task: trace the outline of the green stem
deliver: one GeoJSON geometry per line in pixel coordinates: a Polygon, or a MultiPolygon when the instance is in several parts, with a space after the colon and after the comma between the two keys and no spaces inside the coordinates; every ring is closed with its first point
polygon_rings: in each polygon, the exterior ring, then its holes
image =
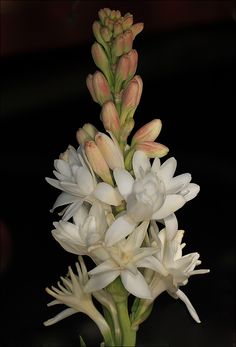
{"type": "Polygon", "coordinates": [[[117,307],[118,315],[120,323],[122,334],[122,346],[127,346],[131,347],[135,346],[136,338],[136,331],[131,328],[131,325],[129,316],[128,307],[127,308],[128,301],[126,297],[125,300],[121,301],[117,303],[117,307]]]}

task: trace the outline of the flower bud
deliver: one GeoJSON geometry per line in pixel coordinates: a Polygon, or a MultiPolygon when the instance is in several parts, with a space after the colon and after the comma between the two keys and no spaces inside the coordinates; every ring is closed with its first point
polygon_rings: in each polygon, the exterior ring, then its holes
{"type": "Polygon", "coordinates": [[[128,29],[132,26],[133,22],[133,18],[132,14],[128,13],[126,13],[123,20],[122,26],[124,31],[128,29]]]}
{"type": "Polygon", "coordinates": [[[98,102],[98,100],[97,100],[93,86],[93,77],[90,73],[87,77],[86,82],[87,87],[92,97],[92,99],[96,102],[98,102]]]}
{"type": "Polygon", "coordinates": [[[126,30],[128,31],[125,31],[123,35],[124,41],[124,53],[127,53],[131,51],[133,42],[133,34],[131,30],[126,30]]]}
{"type": "Polygon", "coordinates": [[[137,35],[143,30],[144,26],[144,24],[142,23],[137,23],[133,25],[130,27],[131,32],[132,30],[133,36],[133,41],[137,35]]]}
{"type": "Polygon", "coordinates": [[[103,24],[104,24],[105,18],[106,20],[107,15],[104,9],[100,9],[98,12],[99,19],[100,19],[103,24]]]}
{"type": "Polygon", "coordinates": [[[116,168],[124,168],[124,162],[122,153],[118,144],[115,140],[113,141],[110,137],[103,133],[98,133],[95,138],[95,141],[106,162],[110,168],[110,169],[114,170],[116,168]]]}
{"type": "Polygon", "coordinates": [[[132,139],[131,146],[132,146],[137,143],[142,143],[145,141],[155,141],[155,140],[158,136],[161,130],[162,124],[160,119],[155,119],[141,127],[134,135],[132,139]]]}
{"type": "Polygon", "coordinates": [[[134,118],[132,118],[125,122],[125,123],[122,127],[120,133],[120,141],[124,143],[128,140],[127,139],[134,127],[135,123],[133,119],[134,118]]]}
{"type": "Polygon", "coordinates": [[[116,10],[116,19],[120,19],[121,15],[121,12],[118,10],[116,10]]]}
{"type": "Polygon", "coordinates": [[[138,54],[136,50],[134,49],[132,49],[127,55],[129,59],[129,66],[128,79],[132,78],[135,75],[137,67],[138,61],[138,54]]]}
{"type": "Polygon", "coordinates": [[[119,21],[114,23],[113,32],[113,36],[116,37],[120,34],[124,33],[123,32],[123,28],[122,25],[119,21]]]}
{"type": "Polygon", "coordinates": [[[118,138],[120,129],[120,122],[118,113],[114,104],[112,101],[107,101],[107,102],[103,104],[101,112],[101,118],[105,129],[108,131],[112,132],[115,136],[117,138],[118,138]]]}
{"type": "Polygon", "coordinates": [[[114,41],[112,47],[112,52],[113,56],[118,57],[122,55],[124,51],[124,39],[123,34],[121,34],[117,36],[114,41]]]}
{"type": "Polygon", "coordinates": [[[100,23],[97,21],[95,21],[92,26],[93,33],[96,39],[100,44],[104,45],[104,40],[101,35],[101,28],[102,28],[100,23]]]}
{"type": "Polygon", "coordinates": [[[98,132],[98,130],[90,123],[85,123],[83,126],[83,130],[87,132],[86,133],[92,138],[90,139],[94,139],[96,135],[98,132]]]}
{"type": "Polygon", "coordinates": [[[79,128],[76,133],[76,138],[79,144],[82,145],[87,141],[92,139],[91,138],[89,134],[82,128],[79,128]]]}
{"type": "Polygon", "coordinates": [[[93,59],[97,67],[102,71],[109,81],[111,75],[109,62],[106,54],[103,48],[99,43],[95,42],[92,46],[91,51],[93,59]]]}
{"type": "Polygon", "coordinates": [[[153,158],[157,157],[160,158],[164,156],[168,153],[169,149],[165,146],[162,144],[156,142],[150,141],[144,141],[146,142],[138,143],[134,146],[136,150],[140,150],[146,153],[146,154],[149,158],[153,158]]]}
{"type": "Polygon", "coordinates": [[[116,10],[112,10],[110,14],[110,18],[113,20],[116,19],[116,10]]]}
{"type": "Polygon", "coordinates": [[[108,83],[105,77],[100,71],[96,71],[93,76],[92,83],[93,81],[93,89],[98,103],[101,105],[107,101],[112,100],[112,97],[108,83]]]}
{"type": "Polygon", "coordinates": [[[113,25],[114,25],[112,20],[111,19],[107,17],[105,20],[104,25],[111,31],[113,31],[113,25]]]}
{"type": "Polygon", "coordinates": [[[112,34],[111,29],[110,31],[107,27],[103,27],[101,30],[101,35],[103,39],[105,42],[109,42],[112,36],[112,34]]]}
{"type": "Polygon", "coordinates": [[[112,185],[113,185],[113,183],[109,168],[104,158],[99,149],[94,141],[86,141],[85,144],[85,152],[89,162],[91,166],[94,171],[103,181],[112,185]]]}
{"type": "Polygon", "coordinates": [[[115,74],[115,91],[118,92],[120,91],[122,84],[125,80],[127,80],[129,72],[129,67],[130,61],[128,56],[126,55],[122,55],[124,56],[121,56],[117,64],[115,74]]]}
{"type": "Polygon", "coordinates": [[[126,119],[128,118],[132,118],[135,111],[140,101],[141,96],[142,92],[142,81],[140,77],[139,76],[135,76],[129,83],[125,90],[124,91],[122,97],[122,104],[120,120],[122,125],[124,124],[126,119]]]}
{"type": "Polygon", "coordinates": [[[109,17],[111,14],[111,10],[108,8],[104,8],[104,10],[107,16],[109,17]]]}

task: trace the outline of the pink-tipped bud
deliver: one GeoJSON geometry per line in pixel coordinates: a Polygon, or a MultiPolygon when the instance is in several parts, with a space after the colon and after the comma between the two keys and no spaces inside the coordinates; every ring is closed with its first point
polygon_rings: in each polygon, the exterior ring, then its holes
{"type": "Polygon", "coordinates": [[[92,26],[93,33],[96,39],[100,44],[104,45],[104,40],[101,35],[101,31],[102,27],[100,23],[97,21],[95,21],[92,26]]]}
{"type": "Polygon", "coordinates": [[[118,113],[114,104],[112,101],[107,101],[109,102],[104,103],[102,107],[101,114],[101,118],[105,129],[108,131],[112,132],[115,136],[117,138],[118,138],[120,129],[120,122],[118,113]]]}
{"type": "Polygon", "coordinates": [[[105,42],[109,42],[112,36],[112,34],[111,30],[106,27],[103,27],[101,30],[101,35],[103,39],[105,42]]]}
{"type": "Polygon", "coordinates": [[[113,183],[110,171],[108,166],[104,158],[99,149],[94,141],[89,141],[85,142],[85,152],[89,162],[93,170],[103,181],[112,185],[113,185],[113,183]]]}
{"type": "Polygon", "coordinates": [[[132,49],[127,55],[129,59],[129,70],[128,77],[129,79],[133,77],[135,75],[137,67],[138,61],[138,54],[136,50],[134,49],[132,49]]]}
{"type": "Polygon", "coordinates": [[[133,39],[135,39],[136,36],[143,30],[144,26],[144,24],[142,23],[137,23],[133,25],[130,27],[131,32],[132,30],[133,35],[133,39]]]}
{"type": "Polygon", "coordinates": [[[112,97],[108,83],[105,77],[100,71],[96,71],[93,76],[93,81],[92,79],[93,84],[93,88],[97,101],[100,105],[102,105],[107,101],[112,100],[112,97]]]}
{"type": "Polygon", "coordinates": [[[108,59],[106,54],[103,48],[99,43],[95,42],[92,46],[91,51],[93,59],[96,65],[106,76],[110,74],[110,67],[108,59]]]}
{"type": "Polygon", "coordinates": [[[86,133],[92,138],[90,139],[94,139],[96,135],[98,132],[98,131],[95,126],[94,126],[90,123],[85,123],[83,126],[83,130],[87,132],[86,133]]]}
{"type": "Polygon", "coordinates": [[[79,128],[76,133],[76,138],[79,144],[82,145],[87,141],[92,139],[91,138],[89,134],[82,128],[79,128]]]}
{"type": "Polygon", "coordinates": [[[125,31],[123,35],[124,41],[124,53],[127,53],[131,51],[133,43],[133,34],[131,30],[126,30],[128,31],[125,31]]]}
{"type": "Polygon", "coordinates": [[[110,18],[113,20],[116,19],[116,10],[112,10],[110,14],[110,18]]]}
{"type": "Polygon", "coordinates": [[[111,31],[113,31],[113,27],[114,25],[113,20],[107,17],[105,20],[104,25],[111,31]]]}
{"type": "Polygon", "coordinates": [[[117,64],[115,74],[115,89],[117,92],[120,91],[122,84],[125,80],[127,80],[129,73],[130,60],[127,54],[122,56],[121,56],[117,64]]]}
{"type": "Polygon", "coordinates": [[[118,10],[116,10],[116,19],[120,19],[121,15],[121,12],[118,10]]]}
{"type": "Polygon", "coordinates": [[[122,24],[123,28],[124,31],[128,29],[132,26],[133,22],[133,15],[129,13],[126,13],[124,17],[123,22],[122,24]]]}
{"type": "Polygon", "coordinates": [[[119,21],[114,23],[113,32],[114,37],[117,37],[118,35],[123,33],[123,29],[122,25],[119,21]]]}
{"type": "Polygon", "coordinates": [[[165,146],[162,144],[156,142],[150,141],[145,141],[145,142],[138,144],[134,145],[136,150],[140,150],[146,153],[146,154],[149,158],[153,158],[157,157],[160,158],[164,156],[168,153],[169,149],[165,146]]]}
{"type": "Polygon", "coordinates": [[[117,57],[121,56],[124,52],[124,39],[123,34],[121,34],[117,36],[114,41],[112,47],[112,54],[116,57],[117,57]]]}
{"type": "Polygon", "coordinates": [[[103,133],[98,133],[95,138],[95,141],[106,162],[110,168],[110,169],[114,170],[116,168],[124,168],[124,163],[123,156],[121,152],[120,148],[117,142],[113,141],[110,137],[103,133]]]}
{"type": "Polygon", "coordinates": [[[93,77],[90,73],[87,77],[86,82],[87,87],[92,97],[92,99],[96,102],[98,102],[98,100],[97,100],[93,86],[93,77]]]}
{"type": "Polygon", "coordinates": [[[131,146],[138,143],[142,143],[146,141],[155,141],[159,134],[161,130],[162,126],[161,120],[159,119],[155,119],[141,127],[134,135],[132,139],[131,146]]]}

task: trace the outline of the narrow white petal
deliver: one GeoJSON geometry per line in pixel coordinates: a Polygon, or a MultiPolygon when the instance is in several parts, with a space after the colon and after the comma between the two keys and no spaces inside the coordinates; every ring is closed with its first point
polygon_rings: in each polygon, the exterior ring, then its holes
{"type": "Polygon", "coordinates": [[[191,174],[187,173],[173,177],[169,182],[167,188],[167,193],[170,194],[175,194],[182,190],[190,183],[191,179],[191,174]]]}
{"type": "Polygon", "coordinates": [[[123,169],[118,169],[118,168],[113,171],[113,172],[116,183],[119,191],[126,201],[127,201],[127,197],[131,194],[134,181],[134,179],[128,171],[123,169]]]}
{"type": "Polygon", "coordinates": [[[47,182],[48,183],[54,187],[58,189],[59,189],[63,190],[61,186],[60,187],[60,182],[58,180],[47,177],[45,179],[47,182]]]}
{"type": "Polygon", "coordinates": [[[147,232],[148,224],[149,226],[149,221],[144,221],[130,234],[127,240],[125,245],[125,249],[135,249],[139,248],[142,244],[147,232]]]}
{"type": "Polygon", "coordinates": [[[94,192],[94,196],[101,201],[109,205],[117,206],[120,205],[123,199],[119,192],[114,188],[110,185],[104,182],[101,182],[100,184],[99,182],[94,192]]]}
{"type": "Polygon", "coordinates": [[[167,185],[170,180],[173,176],[175,172],[177,164],[177,162],[175,158],[171,157],[162,164],[158,174],[159,177],[159,173],[161,177],[165,183],[167,185]]]}
{"type": "Polygon", "coordinates": [[[185,304],[190,314],[194,320],[198,323],[200,323],[201,322],[197,314],[196,310],[195,310],[187,296],[179,289],[180,290],[177,290],[176,294],[185,304]]]}
{"type": "Polygon", "coordinates": [[[112,260],[109,259],[104,262],[100,264],[93,269],[89,271],[89,275],[97,275],[101,273],[103,273],[109,271],[117,270],[117,266],[116,265],[112,260]]]}
{"type": "Polygon", "coordinates": [[[143,177],[151,168],[150,162],[146,154],[142,151],[136,151],[134,154],[132,164],[133,162],[133,170],[136,178],[138,179],[143,177]]]}
{"type": "Polygon", "coordinates": [[[68,193],[70,193],[76,196],[83,197],[84,197],[84,193],[82,193],[79,186],[75,183],[63,181],[64,182],[60,182],[61,189],[68,193]]]}
{"type": "Polygon", "coordinates": [[[100,290],[104,288],[109,284],[115,280],[120,274],[120,271],[116,270],[112,271],[107,272],[92,276],[86,284],[84,288],[84,291],[87,292],[92,292],[100,290]]]}
{"type": "Polygon", "coordinates": [[[48,320],[43,323],[45,326],[49,326],[56,323],[61,320],[68,317],[69,316],[74,314],[78,312],[78,311],[74,310],[76,309],[70,308],[68,308],[64,310],[58,314],[54,317],[48,320]]]}
{"type": "Polygon", "coordinates": [[[106,233],[105,240],[105,242],[107,246],[111,246],[113,245],[124,238],[131,233],[134,229],[136,225],[134,221],[129,218],[128,215],[123,215],[114,221],[108,229],[106,233]]]}
{"type": "Polygon", "coordinates": [[[76,225],[78,226],[82,226],[86,220],[88,216],[88,209],[85,205],[81,205],[73,216],[73,220],[76,225]]]}
{"type": "Polygon", "coordinates": [[[121,279],[123,284],[127,291],[137,297],[147,299],[152,299],[152,297],[150,289],[145,279],[141,273],[138,270],[136,275],[135,275],[131,272],[127,270],[123,270],[121,273],[121,279]]]}
{"type": "Polygon", "coordinates": [[[167,195],[165,200],[162,206],[153,214],[151,219],[153,219],[157,220],[165,218],[176,211],[184,205],[186,201],[181,195],[173,194],[171,195],[167,195]]]}
{"type": "Polygon", "coordinates": [[[201,269],[197,270],[194,270],[190,272],[191,277],[192,275],[205,274],[210,272],[210,270],[208,269],[201,269]]]}
{"type": "Polygon", "coordinates": [[[181,193],[184,197],[186,201],[188,201],[196,197],[196,196],[199,192],[200,190],[200,186],[194,183],[190,183],[186,188],[181,191],[181,193]],[[186,189],[186,193],[185,191],[186,189]]]}
{"type": "Polygon", "coordinates": [[[156,157],[153,162],[152,164],[151,171],[155,173],[155,174],[159,174],[158,173],[160,169],[161,163],[159,158],[157,157],[156,157]]]}
{"type": "Polygon", "coordinates": [[[148,268],[153,270],[164,276],[167,276],[168,274],[168,272],[160,261],[156,258],[152,256],[149,256],[142,259],[137,262],[136,263],[137,266],[140,267],[148,268]]]}
{"type": "Polygon", "coordinates": [[[83,200],[77,199],[77,201],[73,203],[69,206],[67,207],[65,211],[62,219],[65,221],[67,221],[76,214],[78,210],[83,202],[83,200]]]}
{"type": "Polygon", "coordinates": [[[167,240],[171,240],[176,236],[178,229],[178,222],[176,217],[174,213],[172,214],[171,214],[164,219],[165,226],[166,230],[166,236],[167,240]]]}
{"type": "Polygon", "coordinates": [[[81,198],[71,195],[70,193],[62,192],[58,197],[55,202],[53,206],[53,210],[60,206],[61,206],[72,203],[79,200],[81,198]]]}
{"type": "Polygon", "coordinates": [[[92,177],[88,169],[84,167],[76,167],[75,173],[75,178],[79,189],[82,195],[88,195],[92,193],[94,189],[94,185],[92,177]]]}
{"type": "Polygon", "coordinates": [[[69,164],[65,161],[60,159],[56,159],[54,162],[54,165],[55,169],[63,175],[67,177],[71,177],[71,169],[69,164]]]}

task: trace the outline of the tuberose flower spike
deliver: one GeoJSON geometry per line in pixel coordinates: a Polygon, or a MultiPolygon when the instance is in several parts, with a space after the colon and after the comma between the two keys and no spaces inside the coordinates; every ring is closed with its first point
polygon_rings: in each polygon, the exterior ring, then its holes
{"type": "MultiPolygon", "coordinates": [[[[197,184],[191,182],[192,178],[190,172],[174,176],[177,164],[176,158],[171,157],[163,162],[159,159],[168,153],[168,147],[156,141],[162,127],[161,119],[154,119],[136,130],[130,140],[129,136],[135,126],[135,111],[140,102],[143,88],[142,78],[136,74],[138,59],[138,53],[133,47],[135,37],[143,30],[143,23],[134,23],[132,14],[126,13],[123,17],[120,11],[103,8],[98,13],[98,19],[93,24],[93,31],[96,41],[92,46],[91,53],[98,70],[87,76],[86,83],[93,100],[101,106],[100,119],[106,132],[87,122],[75,132],[79,145],[77,149],[70,145],[54,162],[54,179],[46,178],[47,182],[61,191],[52,209],[63,208],[59,213],[61,220],[53,223],[52,235],[64,250],[80,257],[76,267],[76,274],[69,266],[69,273],[58,282],[58,288],[52,287],[45,290],[56,299],[48,305],[64,304],[69,307],[43,324],[48,326],[77,312],[84,312],[96,323],[104,339],[100,346],[135,346],[136,334],[139,326],[151,313],[154,300],[165,290],[173,297],[182,300],[196,322],[200,322],[198,315],[187,297],[179,288],[186,285],[192,275],[208,273],[206,269],[195,270],[196,266],[200,265],[199,254],[195,252],[182,256],[182,250],[185,245],[182,241],[183,231],[178,229],[177,211],[198,195],[200,188],[197,184]],[[93,265],[88,273],[82,256],[90,257],[93,265]],[[104,307],[104,317],[95,307],[96,300],[104,307]],[[133,301],[130,315],[128,301],[129,294],[129,305],[133,301]]],[[[81,346],[86,344],[81,337],[81,346]]]]}

